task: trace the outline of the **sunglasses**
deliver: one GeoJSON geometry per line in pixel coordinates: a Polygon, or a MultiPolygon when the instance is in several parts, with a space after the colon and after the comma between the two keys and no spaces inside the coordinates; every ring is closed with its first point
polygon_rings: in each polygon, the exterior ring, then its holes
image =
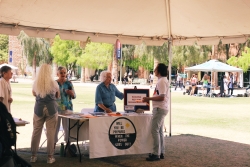
{"type": "Polygon", "coordinates": [[[66,74],[66,72],[60,72],[60,74],[66,74]]]}

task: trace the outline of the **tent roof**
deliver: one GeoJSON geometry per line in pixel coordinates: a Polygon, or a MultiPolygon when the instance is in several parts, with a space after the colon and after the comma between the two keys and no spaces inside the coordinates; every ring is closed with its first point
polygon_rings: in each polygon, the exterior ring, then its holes
{"type": "Polygon", "coordinates": [[[221,62],[217,60],[212,60],[208,61],[204,63],[191,67],[185,68],[185,71],[203,71],[210,72],[208,71],[215,72],[243,72],[243,70],[239,68],[234,67],[221,62]]]}
{"type": "Polygon", "coordinates": [[[13,69],[14,70],[18,69],[18,67],[8,64],[4,63],[2,64],[0,64],[0,68],[4,66],[7,66],[13,69]]]}
{"type": "Polygon", "coordinates": [[[172,37],[174,45],[191,45],[195,42],[202,45],[209,44],[218,44],[220,39],[225,43],[244,42],[250,34],[250,22],[246,21],[246,17],[250,14],[250,0],[198,0],[136,0],[104,0],[52,0],[0,0],[0,34],[18,35],[22,29],[30,36],[37,37],[53,38],[57,33],[64,39],[86,41],[87,37],[90,37],[92,41],[101,42],[115,43],[116,39],[120,39],[121,43],[126,44],[140,44],[143,40],[148,45],[161,45],[168,40],[169,37],[172,37]]]}

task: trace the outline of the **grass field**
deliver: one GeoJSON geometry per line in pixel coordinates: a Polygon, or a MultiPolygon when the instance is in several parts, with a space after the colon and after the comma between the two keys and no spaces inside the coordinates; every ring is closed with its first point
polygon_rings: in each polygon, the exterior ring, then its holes
{"type": "MultiPolygon", "coordinates": [[[[171,119],[171,135],[189,134],[202,136],[248,144],[250,144],[250,97],[226,98],[217,98],[199,97],[184,95],[179,91],[172,91],[171,95],[172,99],[171,108],[172,106],[171,119]]],[[[31,123],[23,127],[18,127],[17,131],[21,132],[18,136],[17,147],[19,148],[30,147],[30,143],[32,132],[32,122],[35,99],[32,95],[31,90],[31,82],[25,83],[15,83],[11,85],[13,93],[12,114],[14,117],[21,118],[30,122],[31,123]]],[[[94,103],[95,89],[97,84],[86,84],[74,83],[74,86],[77,98],[73,100],[74,108],[74,112],[80,112],[82,108],[94,108],[94,103]]],[[[116,104],[119,112],[123,110],[123,100],[117,99],[116,104]]],[[[166,118],[165,123],[168,136],[170,132],[169,119],[170,113],[166,118]]],[[[122,92],[124,87],[125,86],[117,86],[122,92]]],[[[46,138],[43,133],[42,141],[46,138]]],[[[151,88],[151,95],[153,90],[151,88]]]]}

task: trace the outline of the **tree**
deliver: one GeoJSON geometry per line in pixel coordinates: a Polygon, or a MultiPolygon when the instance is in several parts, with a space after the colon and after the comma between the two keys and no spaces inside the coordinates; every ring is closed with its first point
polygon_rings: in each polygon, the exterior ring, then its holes
{"type": "Polygon", "coordinates": [[[51,54],[49,52],[48,48],[49,42],[46,40],[42,38],[38,38],[30,37],[22,31],[21,31],[18,37],[18,39],[20,42],[23,48],[23,51],[24,53],[27,57],[29,65],[33,67],[33,71],[32,78],[34,79],[36,75],[36,67],[43,63],[46,63],[50,61],[51,57],[50,58],[51,54]]]}
{"type": "Polygon", "coordinates": [[[173,47],[173,66],[175,66],[179,69],[183,68],[181,67],[184,66],[191,66],[205,62],[208,58],[208,55],[212,53],[212,46],[200,45],[202,46],[197,45],[194,45],[190,46],[177,46],[173,47]]]}
{"type": "Polygon", "coordinates": [[[54,58],[54,62],[55,62],[60,65],[64,66],[68,69],[66,70],[74,70],[76,67],[77,58],[82,54],[82,50],[79,44],[79,41],[65,40],[61,40],[59,35],[57,35],[54,39],[53,44],[51,48],[51,52],[54,58]]]}
{"type": "Polygon", "coordinates": [[[242,51],[242,52],[241,56],[238,57],[234,56],[230,56],[232,57],[228,59],[227,63],[233,66],[236,66],[242,69],[243,69],[244,73],[245,71],[246,73],[249,68],[250,64],[250,48],[246,47],[245,51],[242,51]]]}
{"type": "Polygon", "coordinates": [[[8,62],[8,44],[9,40],[8,39],[8,35],[4,35],[0,34],[0,63],[8,62]]]}
{"type": "Polygon", "coordinates": [[[92,69],[103,69],[107,68],[108,64],[111,62],[113,53],[113,49],[114,49],[112,44],[102,43],[96,43],[92,42],[87,44],[81,55],[77,60],[77,64],[83,67],[91,68],[92,69]]]}

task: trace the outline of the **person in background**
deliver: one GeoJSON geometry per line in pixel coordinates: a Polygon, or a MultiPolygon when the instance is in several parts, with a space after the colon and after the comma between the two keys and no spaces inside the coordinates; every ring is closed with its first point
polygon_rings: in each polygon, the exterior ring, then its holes
{"type": "Polygon", "coordinates": [[[191,80],[192,90],[190,94],[190,95],[194,95],[197,83],[197,79],[195,75],[196,74],[193,74],[191,80]]]}
{"type": "Polygon", "coordinates": [[[220,97],[225,97],[225,93],[224,82],[224,76],[222,76],[220,80],[220,97]]]}
{"type": "Polygon", "coordinates": [[[150,88],[152,88],[154,77],[154,76],[151,72],[149,76],[150,84],[150,88]]]}
{"type": "Polygon", "coordinates": [[[207,79],[208,83],[207,90],[207,95],[210,93],[211,85],[212,87],[211,82],[211,77],[208,73],[207,75],[207,79]]]}
{"type": "Polygon", "coordinates": [[[233,94],[234,85],[233,87],[234,80],[233,74],[231,71],[229,74],[229,78],[228,91],[228,96],[230,93],[230,89],[231,91],[231,97],[233,94]]]}
{"type": "Polygon", "coordinates": [[[176,82],[175,91],[179,85],[180,89],[181,87],[181,91],[183,89],[182,78],[180,75],[181,74],[177,74],[176,82]]]}
{"type": "Polygon", "coordinates": [[[206,74],[204,74],[202,81],[203,83],[203,87],[202,85],[203,89],[202,87],[203,91],[203,96],[204,94],[204,90],[208,88],[208,75],[206,74]]]}
{"type": "Polygon", "coordinates": [[[121,101],[124,97],[124,94],[117,89],[115,85],[111,83],[111,73],[107,71],[102,71],[100,75],[100,79],[101,83],[97,86],[95,96],[95,102],[96,106],[95,107],[94,112],[102,112],[106,111],[108,113],[115,112],[116,110],[115,100],[116,98],[114,97],[118,97],[121,101]]]}
{"type": "Polygon", "coordinates": [[[223,77],[224,91],[225,96],[226,95],[228,90],[228,81],[226,75],[224,75],[223,77]]]}
{"type": "Polygon", "coordinates": [[[54,153],[54,139],[57,121],[58,116],[57,109],[58,111],[58,106],[56,100],[60,96],[59,87],[56,81],[55,82],[52,76],[52,67],[48,64],[43,64],[40,68],[33,85],[32,92],[36,99],[34,110],[33,123],[33,131],[31,141],[31,151],[32,155],[30,159],[30,162],[36,162],[37,160],[37,153],[39,146],[41,135],[43,129],[44,123],[46,124],[47,136],[47,163],[53,163],[55,162],[54,153]]]}
{"type": "Polygon", "coordinates": [[[13,74],[11,70],[13,70],[8,66],[2,66],[0,70],[1,75],[2,77],[0,79],[0,100],[6,107],[9,113],[11,113],[11,106],[10,108],[12,101],[13,103],[12,95],[12,91],[10,83],[10,79],[12,78],[13,74]]]}
{"type": "MultiPolygon", "coordinates": [[[[73,111],[73,107],[72,100],[76,98],[76,96],[72,82],[67,79],[67,71],[65,67],[58,67],[57,74],[58,77],[57,82],[59,86],[60,94],[61,95],[59,99],[57,99],[58,107],[58,113],[61,114],[65,113],[68,109],[69,110],[73,111]]],[[[67,141],[68,139],[69,126],[69,122],[67,118],[63,118],[59,117],[58,118],[55,135],[55,140],[54,138],[55,146],[58,141],[58,134],[62,121],[62,124],[64,132],[64,141],[67,141]]]]}
{"type": "Polygon", "coordinates": [[[145,159],[148,161],[156,161],[164,158],[165,149],[163,129],[164,127],[164,119],[168,112],[169,89],[169,85],[167,77],[168,73],[168,68],[165,64],[161,63],[159,63],[155,69],[154,72],[156,77],[158,77],[158,81],[154,92],[153,97],[143,97],[142,101],[145,102],[149,103],[150,99],[151,101],[152,99],[153,111],[152,110],[153,115],[151,127],[151,131],[153,139],[153,153],[149,155],[149,157],[145,159]]]}

